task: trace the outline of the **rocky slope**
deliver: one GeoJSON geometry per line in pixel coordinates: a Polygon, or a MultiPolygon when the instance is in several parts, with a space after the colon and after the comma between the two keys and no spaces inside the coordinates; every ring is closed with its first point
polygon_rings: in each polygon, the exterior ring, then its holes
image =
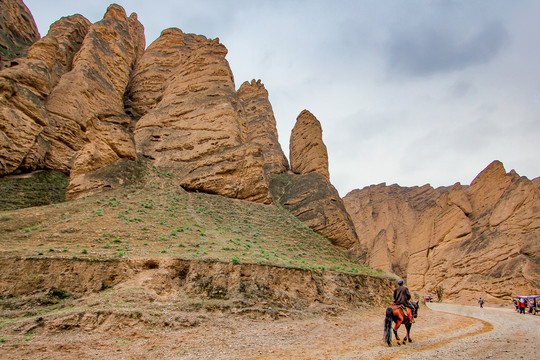
{"type": "Polygon", "coordinates": [[[451,187],[434,189],[428,185],[422,187],[408,188],[383,184],[353,191],[345,196],[344,201],[359,234],[361,243],[365,250],[367,263],[371,266],[393,272],[405,278],[411,289],[418,292],[433,292],[437,286],[442,286],[448,298],[469,300],[473,298],[484,297],[489,301],[508,300],[512,295],[540,293],[540,283],[538,279],[540,271],[540,192],[537,187],[538,179],[531,181],[513,171],[506,173],[502,163],[494,161],[474,179],[470,186],[463,186],[458,183],[451,187]]]}
{"type": "MultiPolygon", "coordinates": [[[[159,38],[145,50],[144,29],[134,13],[127,17],[122,6],[110,5],[101,21],[92,24],[80,15],[66,17],[53,24],[45,37],[37,41],[37,33],[32,35],[33,18],[28,11],[21,17],[30,29],[19,26],[28,36],[24,37],[11,27],[4,29],[8,38],[24,38],[29,47],[27,57],[22,57],[0,72],[0,140],[0,177],[45,169],[62,171],[70,176],[66,198],[70,199],[144,180],[138,178],[137,158],[149,160],[156,169],[172,178],[175,184],[186,189],[268,204],[274,201],[269,188],[273,176],[289,173],[289,165],[278,141],[276,123],[266,90],[260,81],[245,82],[236,92],[233,74],[226,59],[227,49],[216,39],[212,40],[201,35],[187,34],[176,28],[164,30],[159,38]]],[[[337,245],[349,249],[358,244],[354,229],[341,201],[329,181],[326,147],[322,141],[320,124],[314,116],[304,110],[291,136],[291,154],[295,173],[301,175],[317,172],[324,176],[323,189],[331,188],[334,192],[320,191],[315,202],[309,206],[310,198],[303,198],[304,206],[316,208],[318,215],[307,221],[315,230],[328,237],[337,245]]],[[[20,0],[7,0],[2,6],[17,9],[26,9],[20,0]]],[[[12,11],[4,18],[9,22],[18,12],[12,11]]]]}

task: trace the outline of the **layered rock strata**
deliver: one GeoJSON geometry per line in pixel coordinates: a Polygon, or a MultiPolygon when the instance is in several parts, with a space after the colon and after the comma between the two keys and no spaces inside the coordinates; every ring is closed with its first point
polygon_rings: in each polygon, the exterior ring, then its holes
{"type": "Polygon", "coordinates": [[[239,97],[244,107],[248,123],[248,134],[247,141],[261,147],[264,160],[264,171],[266,175],[286,173],[289,169],[289,165],[278,140],[278,133],[272,107],[268,98],[268,93],[264,86],[260,80],[249,82],[244,82],[237,91],[239,97]]]}
{"type": "Polygon", "coordinates": [[[15,172],[23,172],[38,169],[51,169],[69,172],[71,158],[77,149],[83,148],[84,140],[84,133],[78,125],[57,117],[46,110],[47,102],[51,93],[62,77],[71,70],[72,60],[79,49],[90,26],[90,22],[78,14],[63,18],[52,25],[48,34],[29,48],[27,57],[18,59],[18,65],[4,69],[0,73],[0,176],[15,172]]]}
{"type": "Polygon", "coordinates": [[[316,172],[312,172],[303,175],[291,174],[283,174],[272,177],[271,191],[275,201],[280,204],[304,223],[318,233],[326,237],[335,245],[343,249],[350,250],[356,255],[358,240],[353,223],[337,191],[324,176],[316,172]]]}
{"type": "Polygon", "coordinates": [[[351,192],[344,199],[345,205],[352,217],[358,233],[362,233],[361,243],[366,249],[368,263],[379,268],[392,271],[407,279],[410,288],[419,292],[430,292],[442,285],[448,298],[460,300],[469,300],[480,297],[493,301],[508,300],[511,296],[540,292],[540,209],[540,191],[536,185],[537,179],[531,181],[512,171],[507,174],[501,162],[495,161],[482,171],[468,187],[457,184],[448,188],[434,189],[427,185],[422,188],[401,188],[396,185],[389,186],[381,185],[351,192]]]}
{"type": "Polygon", "coordinates": [[[194,190],[260,202],[270,202],[267,183],[263,175],[264,160],[261,147],[248,141],[248,122],[241,102],[235,90],[233,76],[225,57],[227,50],[217,39],[211,40],[201,36],[185,34],[178,29],[168,29],[148,48],[135,70],[130,89],[130,110],[140,116],[136,124],[134,133],[138,153],[153,160],[155,166],[171,174],[178,184],[189,190],[194,190]]]}
{"type": "Polygon", "coordinates": [[[63,121],[74,123],[85,133],[86,144],[73,155],[68,197],[73,197],[79,194],[91,192],[109,185],[103,181],[89,180],[87,174],[122,159],[136,160],[135,146],[130,128],[131,119],[124,110],[124,97],[132,70],[145,48],[144,29],[137,19],[137,15],[133,14],[128,18],[123,8],[117,5],[111,5],[102,20],[91,26],[82,46],[72,64],[72,70],[62,78],[50,95],[47,104],[47,110],[63,121]]]}
{"type": "MultiPolygon", "coordinates": [[[[266,89],[260,81],[246,82],[236,91],[232,72],[226,59],[227,49],[216,39],[212,40],[200,35],[186,34],[177,28],[167,29],[145,51],[144,30],[135,13],[128,17],[122,7],[111,4],[102,20],[94,24],[79,15],[64,18],[52,25],[48,35],[36,42],[17,65],[0,72],[1,112],[0,175],[43,169],[59,170],[70,175],[67,198],[73,198],[108,188],[137,182],[136,177],[154,172],[173,178],[177,184],[187,189],[264,203],[273,202],[269,187],[273,177],[287,174],[289,165],[279,143],[275,120],[266,89]]],[[[302,111],[291,136],[291,155],[294,173],[288,181],[292,185],[281,189],[279,195],[294,212],[314,229],[342,248],[353,249],[357,244],[357,238],[350,219],[337,192],[329,182],[328,160],[320,123],[310,112],[302,111]]]]}
{"type": "Polygon", "coordinates": [[[0,69],[18,64],[17,58],[25,56],[29,47],[40,38],[35,22],[30,12],[21,0],[2,0],[0,3],[0,69]]]}

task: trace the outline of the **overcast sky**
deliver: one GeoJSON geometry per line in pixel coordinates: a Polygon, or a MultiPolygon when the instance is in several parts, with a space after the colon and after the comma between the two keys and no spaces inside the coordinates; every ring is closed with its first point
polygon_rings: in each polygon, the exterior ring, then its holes
{"type": "MultiPolygon", "coordinates": [[[[227,57],[235,78],[237,88],[246,80],[261,79],[269,93],[283,149],[287,156],[290,133],[299,114],[304,109],[311,111],[322,124],[324,140],[328,149],[331,180],[342,196],[354,189],[384,182],[406,186],[430,184],[435,187],[451,185],[457,182],[468,185],[481,170],[494,160],[502,161],[507,171],[514,170],[530,179],[540,176],[540,1],[530,0],[439,1],[417,0],[370,1],[218,0],[161,1],[131,0],[115,2],[124,7],[128,15],[134,11],[145,28],[147,47],[167,27],[178,27],[184,31],[219,39],[229,50],[227,57]]],[[[68,0],[49,1],[24,0],[36,20],[41,35],[45,36],[51,23],[63,16],[80,13],[94,23],[102,18],[110,2],[97,0],[83,2],[68,0]]]]}

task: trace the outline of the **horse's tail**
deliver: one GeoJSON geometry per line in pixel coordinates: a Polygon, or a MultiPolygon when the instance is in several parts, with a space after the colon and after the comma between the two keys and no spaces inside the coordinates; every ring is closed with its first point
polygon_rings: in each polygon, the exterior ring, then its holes
{"type": "Polygon", "coordinates": [[[392,337],[392,331],[393,311],[390,307],[386,309],[386,313],[384,329],[384,341],[389,345],[391,345],[392,337]]]}

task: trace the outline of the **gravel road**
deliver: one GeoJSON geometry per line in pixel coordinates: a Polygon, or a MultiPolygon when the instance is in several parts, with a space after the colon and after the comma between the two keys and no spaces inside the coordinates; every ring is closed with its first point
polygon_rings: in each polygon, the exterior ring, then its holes
{"type": "MultiPolygon", "coordinates": [[[[409,353],[402,356],[396,356],[392,358],[398,360],[428,359],[432,360],[443,359],[497,359],[520,359],[533,360],[540,359],[540,316],[535,316],[528,314],[520,314],[510,309],[493,308],[487,307],[483,308],[459,305],[434,303],[428,305],[432,310],[461,315],[479,319],[492,325],[492,331],[488,327],[485,331],[473,336],[468,336],[452,341],[456,334],[451,334],[450,342],[436,348],[429,348],[430,342],[437,342],[437,340],[426,340],[426,344],[416,343],[417,349],[411,349],[409,353]]],[[[448,329],[450,333],[453,329],[448,329]]]]}

